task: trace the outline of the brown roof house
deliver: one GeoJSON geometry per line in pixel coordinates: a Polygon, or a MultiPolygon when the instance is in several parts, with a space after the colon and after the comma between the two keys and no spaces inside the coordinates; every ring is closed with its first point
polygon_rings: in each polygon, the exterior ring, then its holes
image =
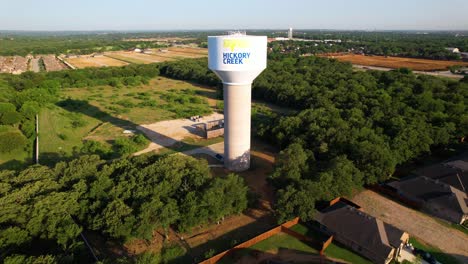
{"type": "Polygon", "coordinates": [[[431,165],[414,171],[414,174],[418,176],[423,176],[446,183],[468,194],[468,162],[463,160],[455,160],[447,162],[431,165]]]}
{"type": "Polygon", "coordinates": [[[318,221],[322,230],[329,235],[333,235],[333,239],[352,249],[354,251],[375,263],[387,264],[398,257],[403,246],[408,241],[409,237],[408,233],[369,215],[360,210],[356,207],[342,201],[338,201],[320,212],[316,213],[316,221],[318,221]]]}
{"type": "Polygon", "coordinates": [[[436,216],[458,224],[461,224],[468,219],[468,199],[465,192],[441,180],[431,178],[424,176],[419,176],[417,177],[410,177],[397,181],[388,183],[387,185],[395,189],[398,195],[414,202],[420,205],[422,209],[436,216]]]}

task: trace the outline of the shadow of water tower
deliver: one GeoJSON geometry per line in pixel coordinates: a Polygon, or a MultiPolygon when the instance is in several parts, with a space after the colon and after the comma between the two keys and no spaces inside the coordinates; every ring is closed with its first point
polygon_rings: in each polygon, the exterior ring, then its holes
{"type": "Polygon", "coordinates": [[[248,36],[243,33],[231,33],[230,35],[216,36],[208,36],[208,52],[209,68],[223,81],[224,97],[224,110],[225,126],[224,133],[225,137],[224,146],[224,164],[227,169],[234,171],[242,171],[247,170],[250,166],[250,142],[251,120],[251,86],[254,79],[266,68],[267,54],[267,36],[248,36]]]}

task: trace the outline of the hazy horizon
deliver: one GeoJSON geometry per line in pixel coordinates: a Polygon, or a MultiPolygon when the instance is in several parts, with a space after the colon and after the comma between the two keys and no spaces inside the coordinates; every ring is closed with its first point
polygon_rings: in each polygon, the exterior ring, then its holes
{"type": "Polygon", "coordinates": [[[114,1],[106,0],[97,1],[85,0],[74,3],[56,0],[35,1],[31,0],[19,0],[6,4],[0,17],[0,30],[5,31],[170,31],[185,31],[240,29],[248,30],[257,29],[272,30],[289,28],[319,30],[409,31],[461,31],[468,30],[468,17],[465,12],[468,8],[468,1],[457,0],[441,1],[430,1],[414,0],[410,2],[402,0],[388,1],[357,0],[351,1],[340,0],[320,1],[292,0],[286,4],[282,1],[268,1],[264,0],[254,1],[241,0],[235,1],[182,1],[164,2],[137,0],[131,2],[118,0],[114,1]]]}

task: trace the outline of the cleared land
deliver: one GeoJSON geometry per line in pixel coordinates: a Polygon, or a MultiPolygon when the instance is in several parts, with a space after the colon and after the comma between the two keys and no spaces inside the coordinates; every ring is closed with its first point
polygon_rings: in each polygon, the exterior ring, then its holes
{"type": "Polygon", "coordinates": [[[366,190],[353,197],[352,201],[360,205],[367,213],[399,228],[408,232],[410,236],[414,236],[436,247],[458,259],[460,263],[468,263],[468,236],[462,232],[444,225],[435,219],[417,211],[404,206],[392,200],[372,191],[366,190]]]}
{"type": "Polygon", "coordinates": [[[149,54],[130,51],[125,51],[105,52],[103,56],[98,56],[94,57],[90,56],[82,56],[74,58],[64,58],[67,62],[78,68],[93,67],[118,66],[128,65],[128,63],[143,64],[155,63],[187,58],[195,58],[206,57],[208,52],[207,49],[187,47],[171,47],[166,49],[152,49],[149,54]]]}
{"type": "Polygon", "coordinates": [[[145,64],[161,62],[164,61],[159,58],[155,56],[150,55],[141,53],[137,53],[130,51],[118,51],[116,52],[106,53],[106,56],[112,58],[116,59],[130,63],[141,64],[145,64]]]}
{"type": "Polygon", "coordinates": [[[28,64],[29,58],[18,56],[8,56],[6,57],[0,56],[0,73],[5,73],[20,74],[28,70],[28,64]]]}
{"type": "Polygon", "coordinates": [[[95,57],[89,56],[79,56],[81,57],[71,58],[66,58],[65,60],[72,65],[77,68],[98,67],[119,66],[123,66],[128,64],[129,63],[123,61],[104,56],[95,57]]]}
{"type": "Polygon", "coordinates": [[[48,71],[59,71],[67,68],[62,62],[57,59],[55,55],[43,55],[42,58],[45,66],[45,70],[48,71]]]}
{"type": "Polygon", "coordinates": [[[196,127],[196,125],[204,122],[215,120],[224,119],[223,115],[218,113],[214,113],[205,117],[204,116],[200,122],[195,122],[187,118],[156,122],[156,123],[138,126],[137,129],[141,131],[153,142],[145,149],[135,154],[138,155],[153,151],[157,151],[165,147],[171,146],[183,140],[183,139],[192,138],[200,140],[203,139],[196,127]]]}
{"type": "Polygon", "coordinates": [[[333,58],[337,59],[341,61],[351,62],[353,64],[369,66],[373,66],[391,68],[395,69],[403,67],[421,71],[428,71],[447,70],[449,66],[459,65],[464,66],[468,66],[467,62],[448,61],[436,60],[421,59],[411,58],[393,57],[377,56],[371,56],[352,54],[343,54],[339,55],[333,54],[325,57],[333,58]]]}

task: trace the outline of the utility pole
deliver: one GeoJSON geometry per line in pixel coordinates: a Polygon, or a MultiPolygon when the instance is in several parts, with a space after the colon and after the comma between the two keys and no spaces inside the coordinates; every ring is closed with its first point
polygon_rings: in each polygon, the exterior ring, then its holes
{"type": "Polygon", "coordinates": [[[35,160],[36,164],[39,164],[39,118],[37,113],[36,115],[36,131],[35,148],[35,160]]]}

